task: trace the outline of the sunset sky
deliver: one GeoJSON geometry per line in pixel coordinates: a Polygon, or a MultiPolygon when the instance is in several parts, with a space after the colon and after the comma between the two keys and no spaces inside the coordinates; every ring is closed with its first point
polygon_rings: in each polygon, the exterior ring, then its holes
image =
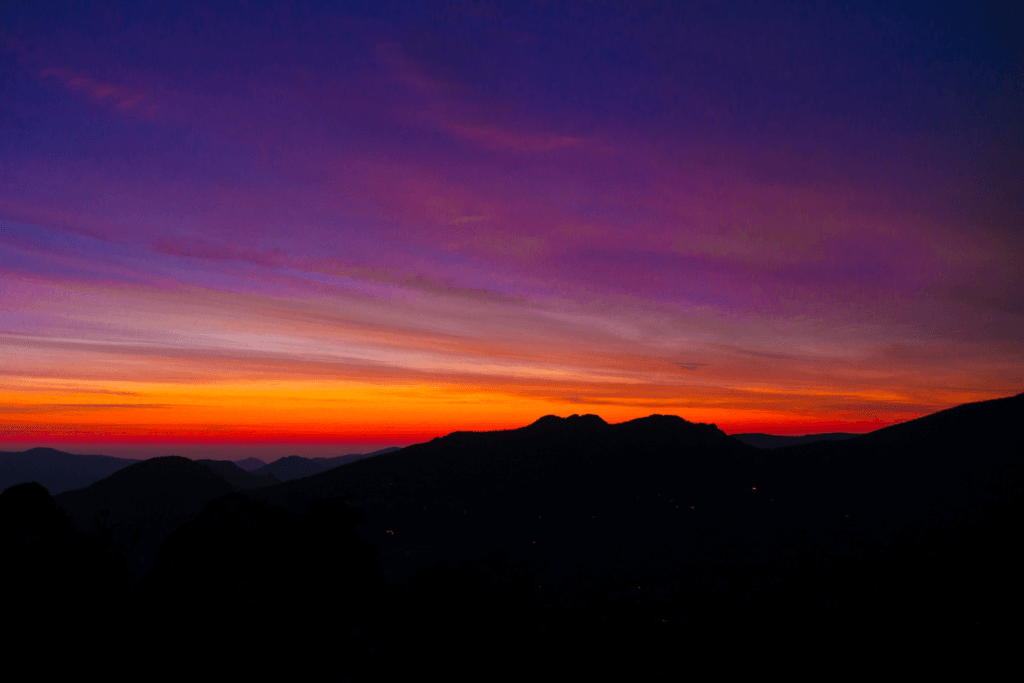
{"type": "Polygon", "coordinates": [[[419,442],[454,431],[520,427],[548,414],[594,413],[613,423],[658,412],[716,424],[727,432],[864,432],[958,404],[1024,392],[1024,65],[1021,17],[959,4],[853,5],[837,11],[831,3],[382,2],[305,4],[45,3],[13,0],[0,4],[0,451],[40,446],[117,455],[325,455],[419,442]]]}

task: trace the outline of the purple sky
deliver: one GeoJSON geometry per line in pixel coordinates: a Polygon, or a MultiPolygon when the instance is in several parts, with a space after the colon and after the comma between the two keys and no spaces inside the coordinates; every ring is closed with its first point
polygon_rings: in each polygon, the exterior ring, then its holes
{"type": "Polygon", "coordinates": [[[863,431],[960,403],[1024,391],[1024,171],[1024,66],[1021,16],[972,4],[869,5],[726,3],[369,3],[361,10],[326,4],[8,3],[0,10],[0,437],[10,444],[316,441],[318,447],[411,442],[457,429],[520,426],[544,414],[596,413],[613,422],[659,411],[717,423],[730,431],[863,431]]]}

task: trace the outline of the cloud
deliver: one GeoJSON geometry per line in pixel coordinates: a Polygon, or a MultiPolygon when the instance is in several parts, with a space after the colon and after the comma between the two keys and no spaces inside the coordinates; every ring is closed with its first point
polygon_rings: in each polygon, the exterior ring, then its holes
{"type": "Polygon", "coordinates": [[[84,410],[129,409],[164,409],[179,408],[183,405],[179,403],[171,404],[113,404],[65,403],[63,404],[32,404],[9,406],[0,406],[0,413],[11,414],[29,414],[84,410]]]}
{"type": "Polygon", "coordinates": [[[69,89],[83,92],[97,102],[113,104],[119,110],[144,110],[152,111],[156,106],[151,103],[149,107],[142,107],[148,97],[141,91],[119,84],[98,81],[86,75],[61,68],[45,68],[40,73],[41,78],[55,78],[62,82],[65,87],[69,89]]]}
{"type": "MultiPolygon", "coordinates": [[[[437,59],[420,55],[416,58],[410,56],[408,50],[384,43],[377,50],[378,58],[390,69],[392,78],[405,85],[416,95],[425,101],[424,105],[415,109],[418,119],[434,127],[488,149],[522,153],[551,151],[582,146],[588,142],[578,137],[546,131],[528,131],[489,121],[494,116],[484,107],[465,104],[465,98],[456,97],[468,87],[461,82],[457,74],[465,69],[452,69],[450,64],[439,64],[437,59]]],[[[451,51],[443,49],[434,50],[443,54],[451,51]]],[[[451,61],[449,54],[441,62],[451,61]]],[[[471,63],[472,59],[468,58],[460,61],[471,63]]],[[[446,41],[451,37],[441,37],[446,41]]]]}
{"type": "Polygon", "coordinates": [[[543,152],[579,146],[584,142],[579,138],[551,133],[523,133],[493,125],[477,125],[456,123],[442,120],[436,124],[449,132],[492,149],[506,150],[516,152],[543,152]]]}

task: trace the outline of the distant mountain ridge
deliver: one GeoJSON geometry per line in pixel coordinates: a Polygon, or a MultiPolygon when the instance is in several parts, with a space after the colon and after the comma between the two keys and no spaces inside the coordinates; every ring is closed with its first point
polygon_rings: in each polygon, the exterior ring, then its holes
{"type": "Polygon", "coordinates": [[[101,455],[77,455],[50,448],[39,447],[20,452],[0,452],[0,491],[14,485],[34,481],[42,485],[53,495],[87,486],[141,460],[127,459],[101,455]]]}
{"type": "MultiPolygon", "coordinates": [[[[192,460],[178,456],[166,456],[136,462],[82,488],[63,492],[53,497],[57,506],[68,515],[76,529],[91,535],[110,529],[114,542],[126,548],[128,569],[137,580],[147,573],[165,539],[183,524],[192,520],[211,502],[229,493],[245,491],[250,495],[260,488],[281,484],[272,472],[246,472],[230,461],[192,460]]],[[[322,467],[336,467],[374,455],[372,453],[312,460],[299,457],[322,467]]],[[[398,449],[384,449],[388,452],[398,449]]]]}
{"type": "Polygon", "coordinates": [[[263,476],[272,476],[283,482],[298,479],[328,471],[334,468],[367,458],[389,453],[400,450],[399,446],[387,448],[364,454],[350,454],[333,457],[327,457],[307,458],[295,455],[283,457],[271,463],[251,470],[254,475],[263,476]]]}
{"type": "Polygon", "coordinates": [[[832,433],[809,434],[800,436],[784,436],[761,433],[743,433],[730,435],[735,439],[753,447],[763,449],[771,449],[821,441],[839,441],[857,437],[860,434],[838,432],[832,433]]]}
{"type": "MultiPolygon", "coordinates": [[[[0,491],[21,483],[38,482],[53,495],[84,488],[142,460],[99,455],[77,455],[42,446],[21,452],[0,452],[0,491]]],[[[365,454],[351,454],[328,458],[304,458],[297,456],[282,458],[269,465],[253,457],[237,462],[203,459],[196,460],[212,467],[236,488],[244,490],[271,485],[321,472],[368,457],[395,451],[398,447],[391,447],[365,454]]]]}
{"type": "Polygon", "coordinates": [[[264,467],[267,463],[255,457],[249,457],[235,462],[235,465],[247,472],[251,472],[261,467],[264,467]]]}
{"type": "Polygon", "coordinates": [[[243,490],[255,489],[266,486],[271,486],[282,482],[272,474],[259,475],[252,472],[247,472],[231,461],[221,460],[200,459],[195,461],[209,467],[216,473],[223,478],[236,489],[243,490]]]}

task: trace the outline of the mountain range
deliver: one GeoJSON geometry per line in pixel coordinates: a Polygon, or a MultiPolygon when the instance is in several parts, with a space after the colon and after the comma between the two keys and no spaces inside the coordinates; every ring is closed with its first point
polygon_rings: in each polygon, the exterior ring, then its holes
{"type": "Polygon", "coordinates": [[[884,535],[920,523],[952,523],[1017,494],[1024,434],[1018,415],[1024,413],[1023,396],[965,405],[850,439],[821,441],[765,451],[749,446],[714,427],[660,414],[611,426],[596,416],[546,417],[522,429],[484,433],[456,433],[329,472],[254,491],[253,496],[298,512],[317,499],[345,496],[371,520],[360,531],[377,548],[388,579],[401,581],[419,568],[444,560],[476,559],[497,548],[523,558],[539,553],[569,574],[586,565],[610,567],[610,558],[629,570],[657,558],[657,564],[710,556],[741,543],[752,553],[777,552],[777,539],[809,530],[828,538],[838,524],[845,533],[884,535]]]}
{"type": "Polygon", "coordinates": [[[162,544],[170,533],[199,514],[208,502],[234,491],[249,491],[282,483],[274,476],[274,466],[284,462],[284,472],[292,473],[306,465],[323,472],[325,467],[337,467],[373,454],[331,458],[307,459],[296,456],[281,459],[264,468],[247,473],[231,461],[193,460],[177,456],[168,456],[133,462],[110,476],[81,489],[66,491],[55,496],[56,503],[69,517],[74,527],[85,533],[97,533],[108,528],[114,543],[126,549],[127,567],[137,579],[147,573],[162,544]]]}
{"type": "Polygon", "coordinates": [[[0,490],[21,483],[32,481],[42,484],[51,494],[55,494],[84,487],[111,475],[118,470],[141,461],[100,455],[76,455],[49,448],[40,447],[20,452],[0,452],[0,490]]]}
{"type": "MultiPolygon", "coordinates": [[[[382,566],[389,581],[401,581],[436,562],[478,559],[497,549],[521,559],[544,555],[552,575],[568,576],[585,564],[610,568],[609,558],[619,558],[620,569],[634,568],[644,554],[677,563],[715,554],[729,534],[755,552],[769,553],[778,537],[804,528],[822,531],[842,519],[844,529],[866,533],[932,519],[945,519],[999,490],[1020,451],[1021,433],[1010,426],[1022,396],[960,407],[861,436],[831,434],[800,438],[794,446],[765,447],[767,435],[741,435],[762,445],[756,448],[712,425],[690,423],[679,417],[656,415],[611,426],[595,415],[543,418],[524,428],[494,432],[460,432],[405,448],[331,458],[286,457],[247,473],[229,461],[191,461],[173,456],[138,462],[86,488],[57,494],[56,501],[83,533],[110,525],[116,542],[129,548],[130,568],[138,578],[146,574],[166,536],[216,498],[234,490],[300,514],[315,500],[342,497],[364,510],[369,521],[359,529],[364,540],[379,549],[382,566]]],[[[99,456],[74,456],[36,449],[53,460],[79,458],[113,467],[125,462],[99,456]]]]}
{"type": "MultiPolygon", "coordinates": [[[[560,660],[568,671],[645,677],[687,670],[688,663],[717,652],[779,653],[795,644],[817,651],[857,643],[864,656],[882,658],[888,643],[928,642],[942,651],[1000,652],[1011,644],[1020,600],[1015,560],[1024,480],[1024,394],[957,407],[860,436],[759,449],[715,427],[661,414],[613,425],[594,415],[546,416],[523,428],[492,432],[460,432],[281,483],[234,465],[165,457],[132,464],[85,488],[53,497],[24,483],[0,495],[0,526],[15,548],[31,548],[55,533],[51,547],[71,547],[68,528],[105,550],[46,551],[45,557],[80,557],[55,564],[35,559],[12,577],[31,582],[36,566],[107,566],[117,558],[134,579],[122,588],[110,587],[111,622],[140,624],[129,634],[139,653],[189,652],[193,642],[230,643],[243,648],[253,623],[272,632],[278,647],[250,671],[295,672],[296,660],[285,652],[338,652],[338,657],[303,660],[336,667],[338,675],[369,679],[411,674],[425,666],[451,666],[453,652],[478,652],[526,673],[541,662],[560,660]]],[[[61,569],[52,569],[44,580],[59,583],[61,569]]]]}
{"type": "MultiPolygon", "coordinates": [[[[53,495],[86,487],[141,460],[98,455],[78,455],[40,447],[20,452],[0,452],[0,491],[17,484],[34,481],[41,484],[53,495]]],[[[364,454],[351,454],[333,457],[307,458],[296,456],[287,456],[268,464],[258,459],[250,457],[236,463],[207,459],[197,460],[214,468],[234,486],[245,489],[274,484],[314,474],[364,458],[395,451],[396,446],[364,454]],[[245,478],[248,473],[256,475],[257,479],[245,478]]]]}
{"type": "Polygon", "coordinates": [[[301,478],[324,472],[339,466],[348,464],[359,460],[393,452],[401,449],[395,446],[363,454],[351,454],[333,457],[327,457],[307,458],[295,455],[283,457],[271,463],[252,469],[252,474],[266,476],[271,475],[283,482],[301,478]]]}

